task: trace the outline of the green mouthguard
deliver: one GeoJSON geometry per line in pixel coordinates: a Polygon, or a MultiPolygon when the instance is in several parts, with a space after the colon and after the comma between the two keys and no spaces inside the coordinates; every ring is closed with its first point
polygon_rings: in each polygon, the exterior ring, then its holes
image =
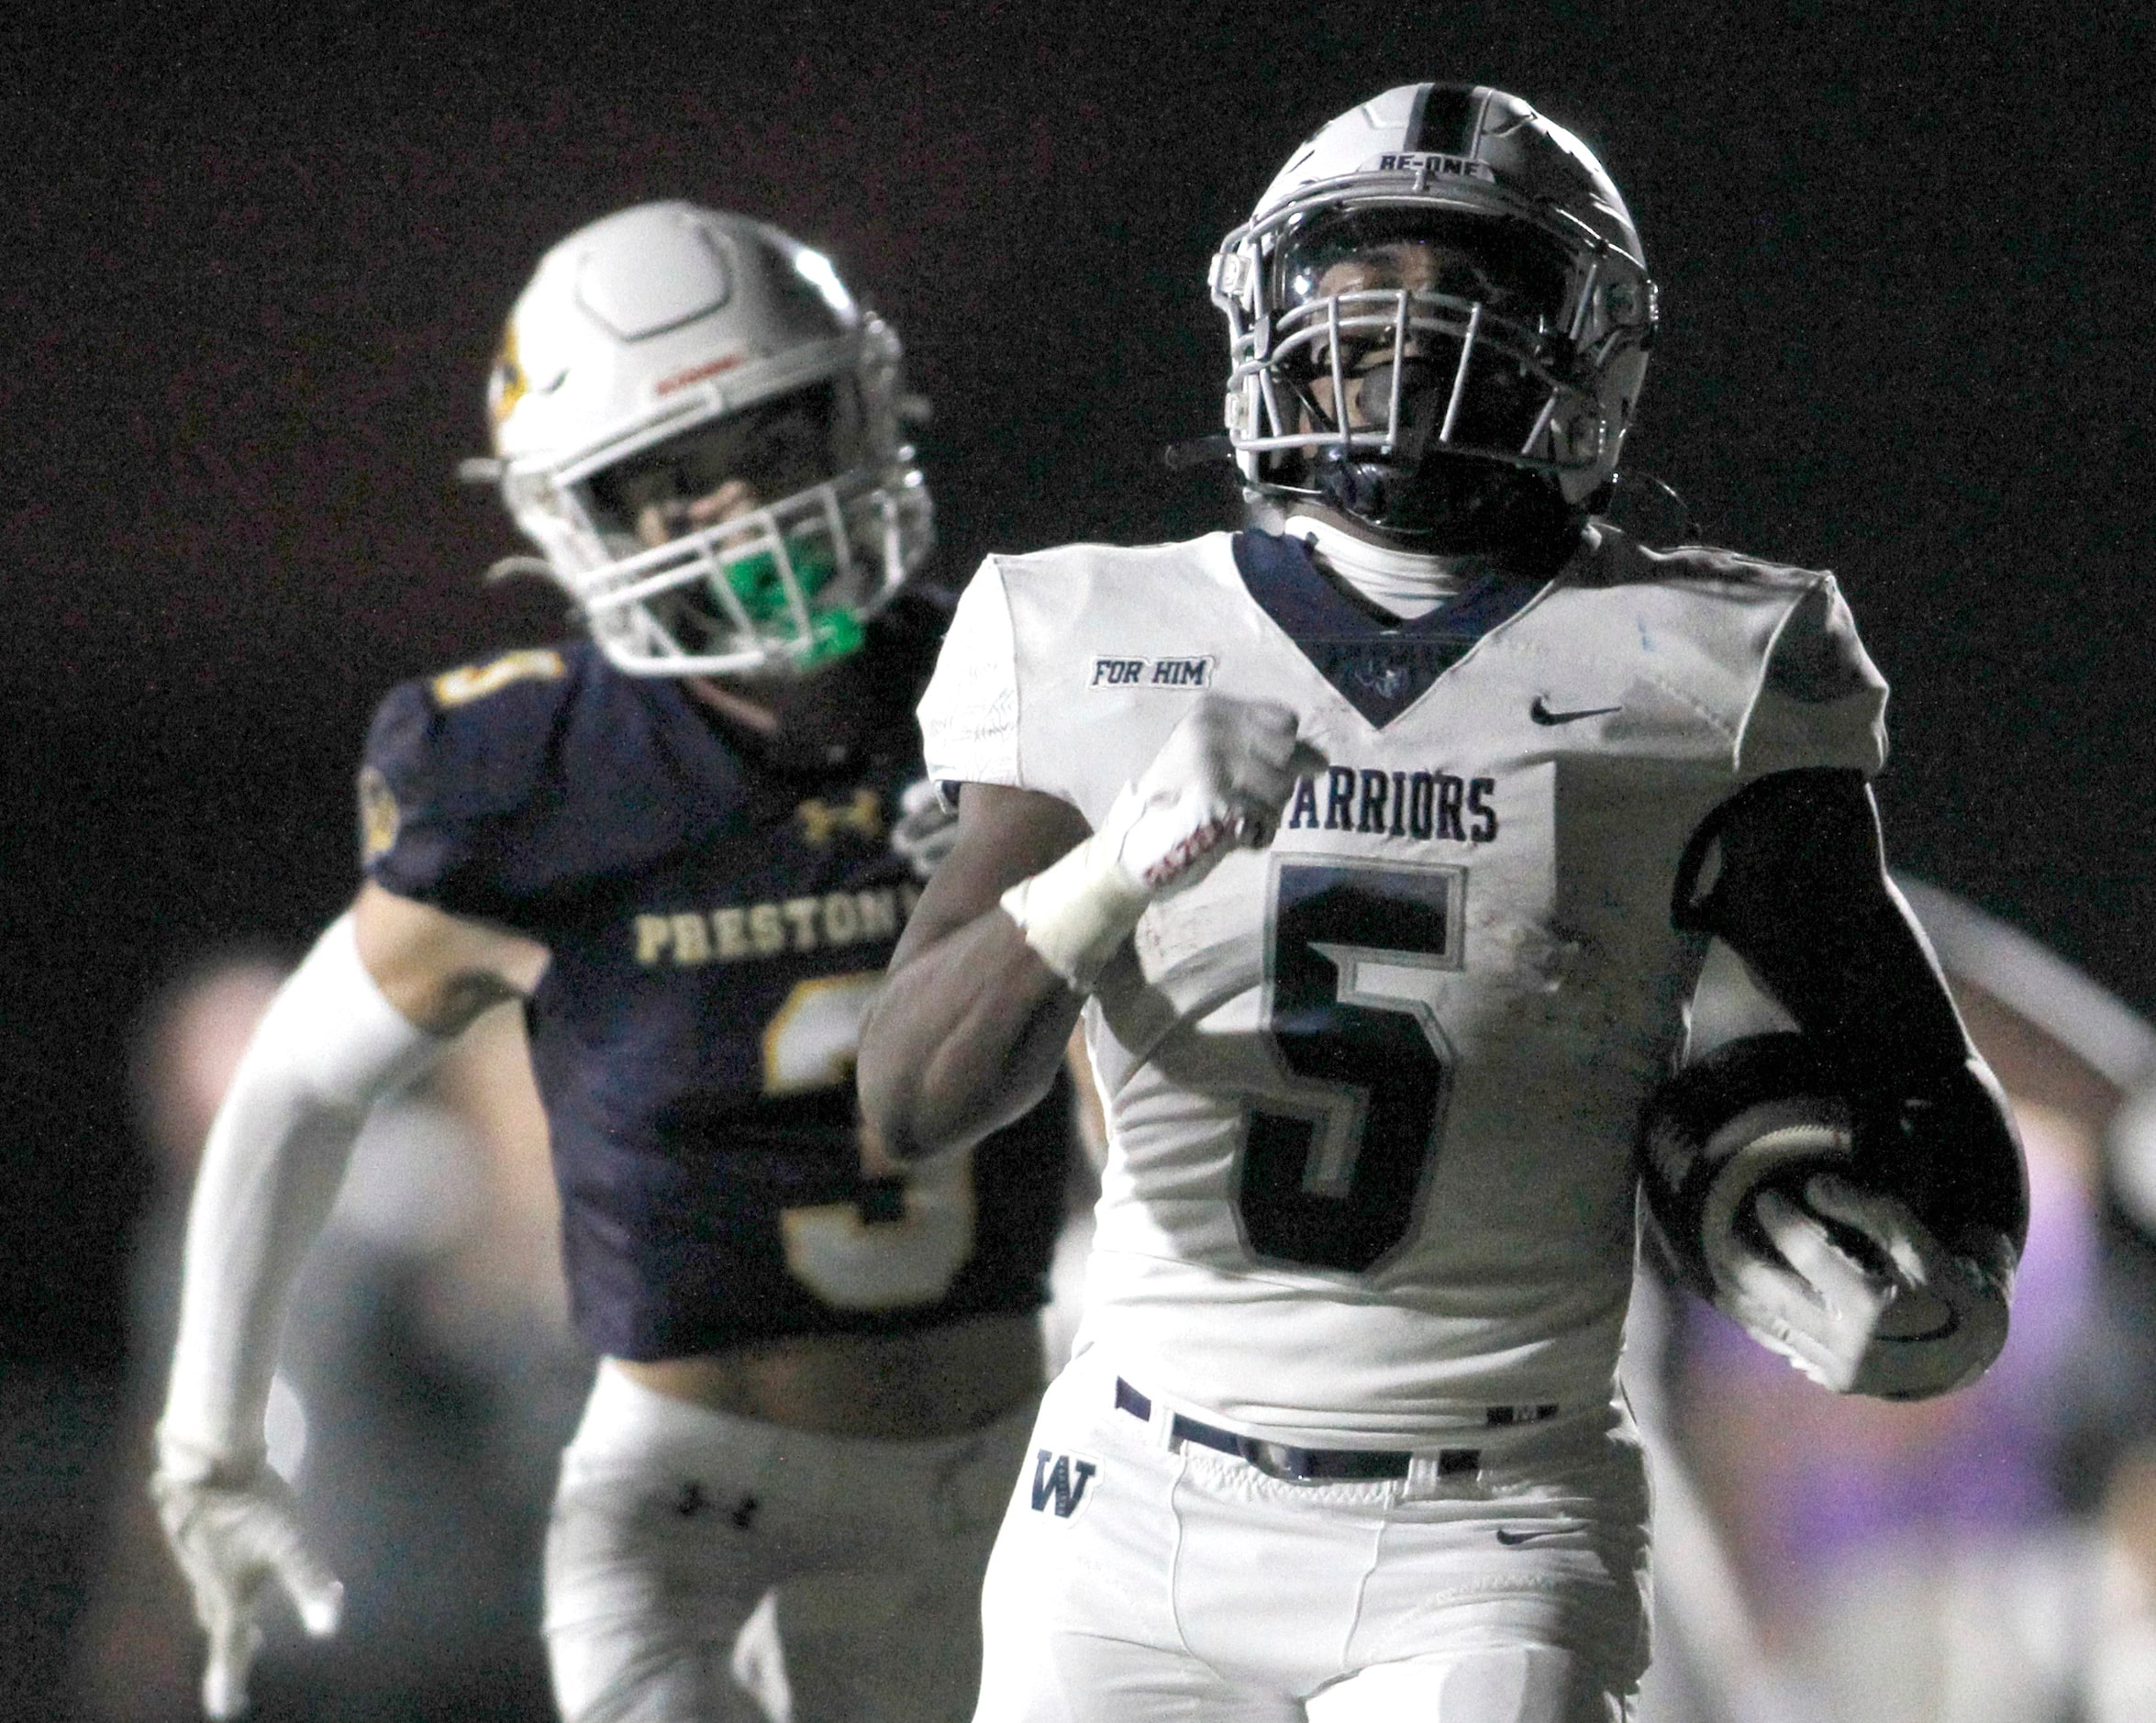
{"type": "MultiPolygon", "coordinates": [[[[752,620],[764,623],[783,619],[791,615],[777,557],[766,550],[731,561],[725,572],[728,584],[752,620]]],[[[798,661],[805,667],[829,662],[858,651],[864,640],[859,618],[843,606],[811,610],[810,646],[798,661]]],[[[837,573],[837,565],[820,540],[789,536],[785,548],[803,596],[813,598],[837,573]]]]}
{"type": "Polygon", "coordinates": [[[846,657],[860,650],[864,642],[864,633],[861,620],[850,611],[840,607],[812,613],[811,647],[800,661],[805,667],[819,665],[846,657]]]}

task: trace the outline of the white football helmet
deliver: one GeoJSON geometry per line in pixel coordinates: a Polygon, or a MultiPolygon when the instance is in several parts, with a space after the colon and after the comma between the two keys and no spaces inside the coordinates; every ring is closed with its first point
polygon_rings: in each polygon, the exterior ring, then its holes
{"type": "Polygon", "coordinates": [[[546,571],[572,595],[607,659],[630,674],[722,674],[813,668],[858,648],[863,622],[885,604],[932,547],[931,502],[901,427],[900,344],[887,325],[856,305],[828,260],[770,225],[677,201],[622,209],[573,233],[548,251],[511,313],[491,377],[489,401],[502,494],[519,528],[544,551],[546,571]]]}
{"type": "Polygon", "coordinates": [[[1657,293],[1624,201],[1591,151],[1518,98],[1493,88],[1429,83],[1395,87],[1325,125],[1295,153],[1211,261],[1211,294],[1229,321],[1231,355],[1225,424],[1246,483],[1260,495],[1321,499],[1371,524],[1415,535],[1417,475],[1465,471],[1461,459],[1545,476],[1571,510],[1590,506],[1612,477],[1641,384],[1657,319],[1657,293]]]}

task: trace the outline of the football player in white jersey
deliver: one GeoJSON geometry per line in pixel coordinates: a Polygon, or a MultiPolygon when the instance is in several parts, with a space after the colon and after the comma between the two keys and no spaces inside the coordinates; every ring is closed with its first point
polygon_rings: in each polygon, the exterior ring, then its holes
{"type": "Polygon", "coordinates": [[[182,1311],[152,1489],[210,1641],[204,1697],[213,1716],[236,1715],[269,1598],[284,1589],[317,1633],[336,1625],[340,1598],[264,1448],[264,1417],[284,1305],[367,1113],[489,1006],[521,1002],[560,1193],[572,1317],[601,1362],[582,1423],[565,1455],[546,1551],[545,1625],[555,1695],[569,1723],[704,1723],[772,1716],[943,1723],[972,1697],[980,1576],[1043,1376],[1037,1318],[1061,1216],[1067,1128],[1050,1106],[940,1174],[866,1165],[850,1068],[860,1019],[939,839],[915,805],[921,773],[908,711],[935,636],[902,590],[931,546],[929,499],[902,430],[899,345],[818,253],[766,224],[675,201],[623,209],[569,235],[545,256],[510,317],[490,395],[503,495],[591,633],[403,684],[382,703],[359,781],[366,882],[270,1007],[210,1132],[190,1212],[182,1311]],[[786,1653],[782,1684],[763,1659],[751,1693],[729,1676],[729,1657],[770,1594],[786,1653]],[[933,1656],[903,1656],[893,1620],[935,1638],[933,1656]]]}
{"type": "Polygon", "coordinates": [[[1884,692],[1831,577],[1698,547],[1652,551],[1599,519],[1657,328],[1657,295],[1622,197],[1588,150],[1516,96],[1430,83],[1390,90],[1318,129],[1213,259],[1211,286],[1231,332],[1226,428],[1248,489],[1284,526],[1130,550],[1092,545],[988,560],[965,593],[921,712],[930,774],[959,788],[960,839],[902,939],[861,1053],[864,1109],[895,1154],[929,1160],[960,1148],[1036,1097],[1082,1013],[1112,1134],[1078,1353],[1050,1392],[988,1574],[982,1719],[1414,1717],[1450,1723],[1579,1723],[1624,1716],[1644,1663],[1645,1501],[1636,1433],[1613,1382],[1635,1249],[1635,1189],[1681,1273],[1809,1373],[1839,1390],[1915,1397],[1971,1380],[2000,1346],[2027,1204],[2012,1128],[1883,862],[1868,780],[1883,764],[1884,692]],[[1765,1026],[1672,1073],[1685,1049],[1687,992],[1717,938],[1758,982],[1765,1026]]]}

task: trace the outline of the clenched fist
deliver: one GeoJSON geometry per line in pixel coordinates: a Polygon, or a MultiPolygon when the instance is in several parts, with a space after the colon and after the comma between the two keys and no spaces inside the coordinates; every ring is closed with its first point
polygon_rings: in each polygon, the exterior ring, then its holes
{"type": "Polygon", "coordinates": [[[1095,835],[1051,866],[1006,893],[1002,905],[1049,967],[1083,992],[1151,902],[1195,885],[1234,848],[1270,844],[1296,781],[1326,767],[1324,756],[1299,735],[1295,712],[1278,704],[1206,695],[1178,724],[1146,769],[1118,793],[1095,835]]]}

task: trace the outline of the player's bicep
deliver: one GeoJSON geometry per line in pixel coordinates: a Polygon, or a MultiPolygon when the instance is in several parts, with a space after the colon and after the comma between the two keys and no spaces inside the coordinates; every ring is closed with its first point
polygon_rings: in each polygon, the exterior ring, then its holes
{"type": "Polygon", "coordinates": [[[1741,957],[1750,975],[1804,1031],[1860,1053],[1884,1048],[1895,1059],[1966,1056],[1970,1049],[1941,973],[1912,914],[1886,874],[1876,812],[1869,787],[1855,770],[1825,768],[1782,772],[1745,787],[1712,812],[1694,837],[1681,868],[1672,914],[1677,928],[1715,935],[1741,957]]]}
{"type": "Polygon", "coordinates": [[[440,1036],[458,1033],[483,1010],[508,998],[526,996],[537,985],[550,957],[544,946],[525,937],[402,896],[371,881],[363,884],[353,906],[353,929],[361,960],[391,1005],[417,1027],[440,1036]]]}
{"type": "Polygon", "coordinates": [[[960,790],[958,839],[928,884],[908,920],[894,956],[892,969],[902,969],[915,956],[996,906],[1001,895],[1013,885],[1045,868],[1090,836],[1090,828],[1075,806],[1045,793],[1000,785],[969,783],[960,790]]]}

